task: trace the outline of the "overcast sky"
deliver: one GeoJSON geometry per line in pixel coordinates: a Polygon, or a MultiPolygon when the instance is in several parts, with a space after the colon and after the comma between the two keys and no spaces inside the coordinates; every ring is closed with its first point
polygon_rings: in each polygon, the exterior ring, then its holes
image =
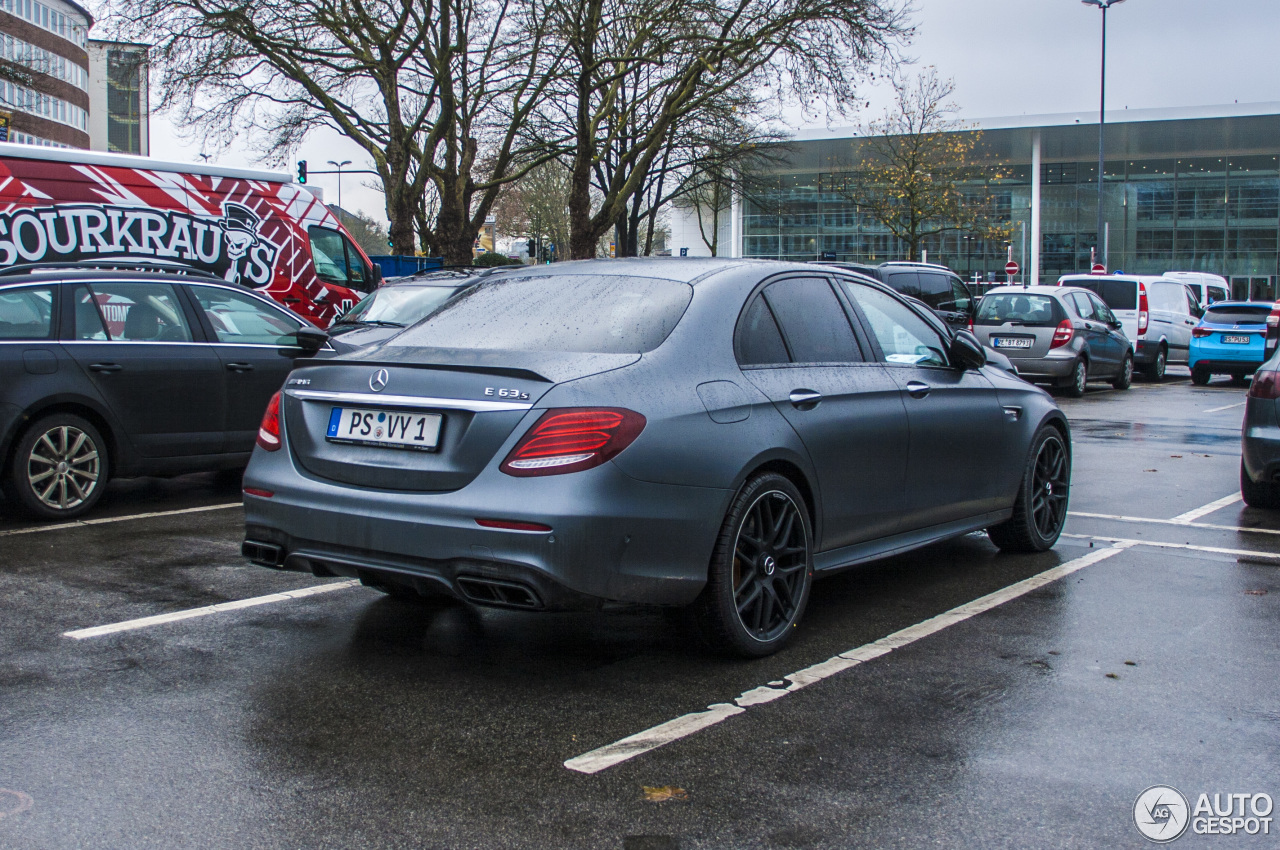
{"type": "MultiPolygon", "coordinates": [[[[920,65],[933,65],[957,83],[954,98],[968,119],[1097,109],[1101,11],[1076,0],[915,0],[917,34],[905,52],[920,65]]],[[[1108,12],[1108,109],[1134,109],[1280,101],[1280,0],[1127,0],[1108,12]]],[[[312,169],[327,168],[324,161],[349,159],[368,167],[360,149],[345,140],[326,134],[308,140],[296,158],[307,158],[312,169]]],[[[194,160],[202,151],[199,142],[182,142],[165,116],[152,116],[152,155],[166,159],[194,160]]],[[[372,176],[343,177],[343,206],[384,218],[381,193],[361,186],[372,176]]],[[[255,165],[243,148],[203,152],[213,154],[213,161],[228,165],[255,165]]],[[[326,201],[337,201],[337,178],[319,175],[310,182],[326,189],[326,201]]],[[[884,94],[871,88],[866,97],[874,103],[866,118],[875,119],[884,106],[884,94]]]]}

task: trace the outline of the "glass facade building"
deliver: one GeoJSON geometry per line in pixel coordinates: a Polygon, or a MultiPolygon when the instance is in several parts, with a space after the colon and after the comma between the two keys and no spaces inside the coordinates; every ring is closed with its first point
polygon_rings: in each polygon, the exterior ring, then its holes
{"type": "MultiPolygon", "coordinates": [[[[959,233],[947,233],[927,243],[929,261],[947,265],[970,281],[1003,281],[1009,245],[1024,271],[1037,259],[1041,281],[1052,282],[1058,275],[1089,271],[1092,248],[1111,270],[1151,275],[1173,270],[1211,272],[1231,279],[1234,297],[1275,298],[1280,256],[1280,103],[1197,109],[1122,111],[1107,116],[1103,204],[1107,228],[1100,238],[1097,232],[1097,118],[1084,116],[1035,116],[979,122],[982,156],[1003,179],[983,181],[996,202],[997,216],[1013,229],[1009,241],[995,244],[959,233]]],[[[833,255],[841,261],[876,263],[904,258],[902,247],[884,228],[864,215],[842,189],[849,167],[860,160],[857,138],[832,130],[790,142],[786,159],[737,205],[733,246],[744,256],[808,261],[833,255]]]]}

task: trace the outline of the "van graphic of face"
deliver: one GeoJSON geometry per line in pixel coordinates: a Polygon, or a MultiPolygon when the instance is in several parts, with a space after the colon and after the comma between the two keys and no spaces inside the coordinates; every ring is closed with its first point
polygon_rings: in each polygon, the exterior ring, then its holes
{"type": "Polygon", "coordinates": [[[253,211],[242,205],[233,203],[224,203],[224,217],[221,222],[224,232],[224,239],[231,264],[224,275],[224,279],[233,283],[241,283],[242,262],[249,249],[259,242],[258,231],[261,220],[253,211]]]}

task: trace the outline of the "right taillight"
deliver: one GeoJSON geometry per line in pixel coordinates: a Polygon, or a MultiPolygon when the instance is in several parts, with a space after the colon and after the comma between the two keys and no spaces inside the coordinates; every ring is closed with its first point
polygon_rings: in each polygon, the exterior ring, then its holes
{"type": "Polygon", "coordinates": [[[257,445],[268,451],[274,451],[279,449],[281,445],[280,430],[280,393],[276,392],[270,400],[264,414],[256,440],[257,445]]]}
{"type": "Polygon", "coordinates": [[[1070,319],[1065,319],[1059,323],[1054,332],[1050,348],[1053,349],[1067,344],[1074,338],[1074,328],[1070,319]]]}
{"type": "Polygon", "coordinates": [[[1251,398],[1264,399],[1275,399],[1280,398],[1280,372],[1272,371],[1259,371],[1254,374],[1247,396],[1251,398]]]}
{"type": "Polygon", "coordinates": [[[1139,290],[1138,319],[1137,332],[1139,336],[1143,335],[1147,330],[1149,321],[1149,305],[1145,284],[1139,283],[1139,290]]]}
{"type": "Polygon", "coordinates": [[[646,423],[644,416],[631,410],[619,408],[560,408],[546,411],[510,452],[499,468],[505,473],[519,477],[542,476],[574,472],[596,467],[615,457],[638,437],[646,423]]]}

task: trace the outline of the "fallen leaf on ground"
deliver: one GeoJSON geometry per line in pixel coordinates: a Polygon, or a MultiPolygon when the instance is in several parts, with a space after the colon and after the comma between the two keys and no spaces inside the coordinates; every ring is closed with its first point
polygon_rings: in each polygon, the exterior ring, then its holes
{"type": "Polygon", "coordinates": [[[1177,458],[1179,459],[1183,457],[1183,455],[1170,455],[1171,458],[1177,458]]]}
{"type": "Polygon", "coordinates": [[[1123,663],[1128,666],[1137,666],[1135,661],[1127,660],[1123,663]]]}
{"type": "Polygon", "coordinates": [[[672,786],[661,786],[655,787],[643,786],[644,800],[651,802],[663,802],[671,800],[683,800],[688,799],[687,790],[672,786]]]}
{"type": "Polygon", "coordinates": [[[1158,470],[1156,469],[1145,469],[1144,472],[1158,472],[1158,470]]]}
{"type": "Polygon", "coordinates": [[[1108,678],[1115,679],[1119,679],[1118,675],[1114,673],[1108,673],[1104,675],[1108,678]]]}
{"type": "Polygon", "coordinates": [[[1260,596],[1265,595],[1269,592],[1265,589],[1259,589],[1257,590],[1246,590],[1245,593],[1249,595],[1255,595],[1260,596]]]}

